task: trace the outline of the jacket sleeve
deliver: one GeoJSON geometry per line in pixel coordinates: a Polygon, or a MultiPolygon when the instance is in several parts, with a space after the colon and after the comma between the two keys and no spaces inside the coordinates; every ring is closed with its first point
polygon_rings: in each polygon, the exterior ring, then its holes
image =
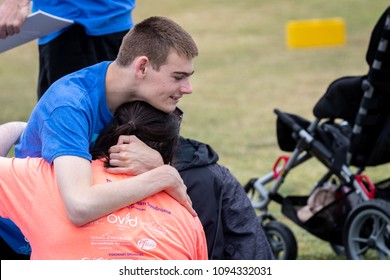
{"type": "Polygon", "coordinates": [[[264,260],[275,259],[267,238],[263,229],[257,217],[254,209],[242,186],[230,171],[225,167],[220,165],[216,165],[218,176],[221,180],[223,194],[222,213],[222,221],[225,237],[225,259],[231,259],[254,260],[264,260]]]}

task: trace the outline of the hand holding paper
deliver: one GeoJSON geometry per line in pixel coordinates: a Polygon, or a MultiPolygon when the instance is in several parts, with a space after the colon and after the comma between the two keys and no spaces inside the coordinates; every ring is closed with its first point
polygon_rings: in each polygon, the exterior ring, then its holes
{"type": "Polygon", "coordinates": [[[33,40],[47,35],[51,33],[59,30],[73,24],[73,21],[58,17],[52,15],[41,11],[37,11],[27,17],[22,27],[21,32],[15,35],[7,37],[6,39],[0,39],[0,53],[21,45],[33,40]]]}

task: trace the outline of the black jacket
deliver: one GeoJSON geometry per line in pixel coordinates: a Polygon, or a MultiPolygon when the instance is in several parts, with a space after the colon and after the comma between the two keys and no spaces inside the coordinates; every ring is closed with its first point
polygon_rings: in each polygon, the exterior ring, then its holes
{"type": "Polygon", "coordinates": [[[177,168],[185,183],[188,189],[188,193],[193,203],[193,206],[197,213],[203,225],[206,237],[208,247],[209,259],[239,259],[243,260],[266,259],[274,259],[273,253],[263,230],[257,218],[254,210],[242,186],[226,167],[218,164],[218,155],[209,145],[190,139],[185,139],[181,137],[179,146],[172,164],[177,168]]]}

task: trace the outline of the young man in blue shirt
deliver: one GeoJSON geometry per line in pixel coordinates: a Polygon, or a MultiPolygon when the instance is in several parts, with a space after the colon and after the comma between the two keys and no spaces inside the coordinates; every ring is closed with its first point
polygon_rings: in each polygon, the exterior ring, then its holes
{"type": "Polygon", "coordinates": [[[161,157],[158,153],[133,136],[124,136],[119,138],[118,144],[110,149],[110,162],[115,168],[107,169],[113,173],[126,173],[138,175],[130,179],[91,187],[91,167],[89,150],[97,136],[112,119],[115,111],[121,104],[137,100],[145,101],[161,111],[168,112],[175,111],[180,98],[192,92],[190,78],[194,72],[193,60],[198,54],[197,46],[190,35],[176,23],[164,17],[151,17],[135,25],[124,38],[117,57],[115,61],[99,63],[68,75],[56,81],[39,101],[31,114],[28,124],[19,142],[15,147],[15,156],[20,157],[42,157],[54,166],[57,181],[70,221],[78,226],[94,220],[106,214],[163,190],[175,198],[196,216],[186,191],[186,187],[177,171],[171,166],[163,164],[161,157]]]}

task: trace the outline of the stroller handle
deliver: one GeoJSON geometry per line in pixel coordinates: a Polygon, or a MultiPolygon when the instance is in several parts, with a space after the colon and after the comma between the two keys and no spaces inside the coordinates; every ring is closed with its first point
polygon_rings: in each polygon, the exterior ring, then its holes
{"type": "Polygon", "coordinates": [[[326,146],[319,141],[314,138],[310,133],[303,128],[291,117],[287,114],[277,109],[274,109],[274,112],[282,122],[286,124],[300,139],[303,139],[308,146],[310,152],[315,155],[322,162],[328,167],[332,168],[332,164],[334,159],[333,154],[326,146]]]}
{"type": "Polygon", "coordinates": [[[301,130],[303,129],[300,125],[295,122],[288,114],[282,112],[278,109],[274,109],[274,112],[278,117],[284,123],[291,129],[295,132],[297,133],[301,130]]]}

